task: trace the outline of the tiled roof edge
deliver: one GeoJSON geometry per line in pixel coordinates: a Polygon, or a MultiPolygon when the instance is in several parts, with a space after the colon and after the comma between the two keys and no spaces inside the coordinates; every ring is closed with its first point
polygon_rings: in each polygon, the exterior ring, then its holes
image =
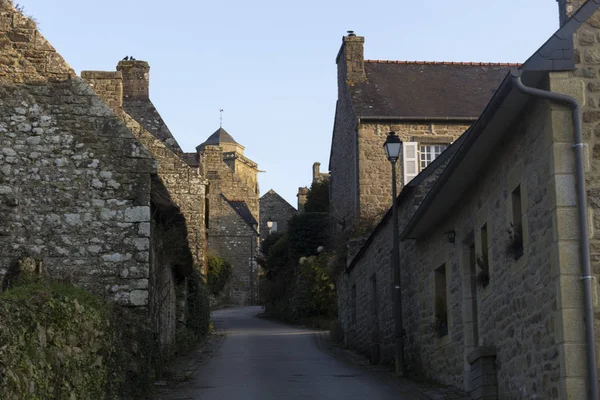
{"type": "Polygon", "coordinates": [[[518,67],[522,65],[521,63],[505,63],[483,62],[457,62],[435,61],[409,61],[387,60],[364,60],[365,63],[392,64],[424,65],[452,65],[475,66],[499,66],[514,67],[518,67]]]}

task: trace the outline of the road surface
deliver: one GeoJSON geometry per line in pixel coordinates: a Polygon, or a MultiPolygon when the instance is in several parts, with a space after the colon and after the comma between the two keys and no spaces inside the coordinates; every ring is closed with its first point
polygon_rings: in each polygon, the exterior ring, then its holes
{"type": "Polygon", "coordinates": [[[397,381],[376,376],[359,367],[349,365],[320,350],[317,346],[314,331],[291,326],[255,317],[262,312],[261,307],[236,307],[215,311],[212,316],[216,328],[224,332],[226,337],[213,356],[204,362],[195,372],[189,381],[181,384],[162,396],[161,400],[255,400],[304,399],[359,400],[423,400],[422,395],[403,386],[397,381]]]}

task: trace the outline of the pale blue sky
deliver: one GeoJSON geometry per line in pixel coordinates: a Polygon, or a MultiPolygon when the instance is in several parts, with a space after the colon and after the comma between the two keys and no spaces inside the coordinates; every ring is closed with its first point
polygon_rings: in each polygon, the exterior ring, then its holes
{"type": "Polygon", "coordinates": [[[335,58],[345,31],[352,30],[365,38],[365,58],[399,60],[523,62],[558,28],[558,8],[555,0],[408,0],[382,1],[330,0],[289,2],[284,0],[228,1],[185,0],[173,1],[141,0],[15,0],[39,21],[39,29],[79,74],[81,70],[114,70],[118,61],[127,55],[150,62],[150,96],[184,151],[191,151],[219,127],[219,108],[225,109],[223,127],[246,149],[245,154],[259,164],[261,194],[272,188],[296,207],[297,187],[310,185],[312,162],[317,161],[327,170],[337,92],[335,58]]]}

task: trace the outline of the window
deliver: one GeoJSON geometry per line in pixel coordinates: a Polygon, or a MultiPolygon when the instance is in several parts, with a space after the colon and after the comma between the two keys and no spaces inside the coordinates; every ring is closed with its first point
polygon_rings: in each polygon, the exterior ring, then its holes
{"type": "Polygon", "coordinates": [[[357,316],[357,294],[356,285],[353,285],[351,291],[351,302],[352,320],[352,324],[356,324],[357,316]]]}
{"type": "Polygon", "coordinates": [[[423,170],[441,154],[448,146],[443,144],[420,144],[420,169],[423,170]]]}
{"type": "Polygon", "coordinates": [[[523,254],[523,222],[521,192],[521,185],[519,185],[511,192],[512,217],[508,250],[515,260],[519,259],[523,254]]]}
{"type": "Polygon", "coordinates": [[[484,223],[480,229],[480,254],[477,255],[476,263],[479,268],[477,275],[477,280],[478,284],[483,288],[487,287],[489,284],[490,275],[489,266],[488,235],[487,223],[484,223]]]}
{"type": "Polygon", "coordinates": [[[377,281],[376,274],[373,274],[370,279],[371,283],[371,292],[372,305],[371,303],[372,308],[371,313],[372,311],[372,316],[377,320],[378,317],[379,305],[377,286],[377,281]]]}
{"type": "Polygon", "coordinates": [[[403,185],[407,184],[432,162],[448,147],[448,144],[431,144],[415,142],[403,142],[402,164],[403,170],[403,185]]]}
{"type": "Polygon", "coordinates": [[[435,301],[434,305],[435,319],[435,330],[438,337],[441,338],[448,335],[448,320],[447,297],[447,292],[446,287],[447,281],[445,264],[444,264],[435,270],[435,301]]]}

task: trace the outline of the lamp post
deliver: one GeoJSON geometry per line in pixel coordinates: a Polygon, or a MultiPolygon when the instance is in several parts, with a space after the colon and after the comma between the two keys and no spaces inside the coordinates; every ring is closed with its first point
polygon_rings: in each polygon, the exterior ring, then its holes
{"type": "Polygon", "coordinates": [[[393,291],[395,330],[395,370],[397,375],[404,375],[403,333],[402,312],[401,283],[401,277],[399,261],[398,215],[396,202],[397,198],[396,170],[396,166],[402,147],[402,142],[395,132],[390,131],[384,144],[387,157],[391,164],[392,168],[392,235],[393,245],[391,259],[391,264],[393,271],[394,280],[393,285],[393,291]]]}

